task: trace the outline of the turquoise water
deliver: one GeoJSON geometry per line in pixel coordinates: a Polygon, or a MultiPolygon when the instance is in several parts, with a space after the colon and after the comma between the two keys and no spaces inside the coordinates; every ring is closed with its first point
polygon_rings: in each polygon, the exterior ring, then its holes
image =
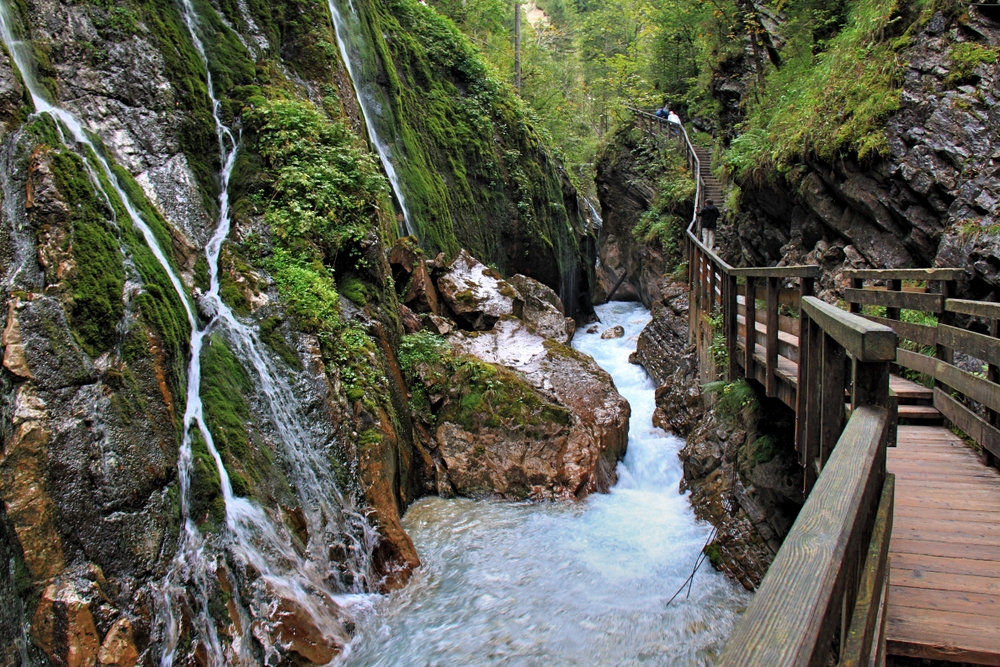
{"type": "Polygon", "coordinates": [[[619,391],[632,405],[628,453],[619,467],[619,482],[609,495],[594,494],[582,502],[522,503],[426,498],[414,504],[403,519],[424,564],[405,589],[388,596],[355,598],[352,604],[359,630],[346,664],[361,666],[420,667],[463,665],[711,665],[749,598],[745,592],[706,564],[697,572],[689,599],[682,595],[669,606],[665,605],[688,576],[710,532],[710,526],[695,519],[687,497],[677,492],[682,472],[677,453],[683,441],[652,426],[654,385],[642,368],[627,362],[650,315],[639,304],[615,303],[597,308],[602,321],[599,330],[619,324],[626,328],[624,338],[603,341],[598,334],[578,333],[573,347],[594,357],[613,377],[619,391]]]}

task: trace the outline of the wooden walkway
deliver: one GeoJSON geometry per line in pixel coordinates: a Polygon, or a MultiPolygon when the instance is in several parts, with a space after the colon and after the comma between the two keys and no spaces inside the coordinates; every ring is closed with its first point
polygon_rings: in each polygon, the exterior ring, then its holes
{"type": "Polygon", "coordinates": [[[889,654],[1000,666],[1000,471],[984,466],[964,442],[944,427],[900,426],[897,447],[888,449],[888,471],[896,475],[894,523],[890,545],[890,580],[887,637],[889,654]]]}
{"type": "MultiPolygon", "coordinates": [[[[894,516],[891,541],[887,631],[888,654],[1000,667],[1000,471],[983,465],[970,447],[948,429],[937,425],[899,425],[896,447],[888,449],[888,472],[896,475],[894,516]]],[[[889,386],[900,402],[898,409],[900,419],[939,422],[943,415],[929,403],[934,390],[893,374],[889,386]]],[[[777,373],[790,389],[797,389],[797,363],[783,355],[778,357],[777,373]]],[[[798,337],[782,330],[779,342],[797,358],[798,337]]],[[[765,365],[765,348],[757,343],[755,356],[758,371],[765,365]]],[[[740,315],[738,346],[745,351],[745,319],[740,315]]],[[[757,321],[757,341],[766,339],[766,325],[757,321]]]]}

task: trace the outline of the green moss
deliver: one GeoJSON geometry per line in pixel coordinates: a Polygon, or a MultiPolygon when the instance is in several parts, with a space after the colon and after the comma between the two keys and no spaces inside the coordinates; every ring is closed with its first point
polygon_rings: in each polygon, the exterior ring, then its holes
{"type": "Polygon", "coordinates": [[[402,337],[399,360],[411,390],[411,409],[429,423],[453,422],[472,432],[485,428],[532,429],[549,423],[568,427],[572,421],[570,413],[561,407],[544,401],[535,389],[514,372],[467,355],[454,356],[443,338],[426,331],[402,337]],[[430,394],[447,397],[435,412],[429,399],[430,394]]]}
{"type": "Polygon", "coordinates": [[[722,557],[721,550],[717,543],[713,542],[704,547],[704,553],[708,558],[713,567],[718,568],[722,565],[722,557]]]}
{"type": "Polygon", "coordinates": [[[964,42],[954,46],[948,53],[950,71],[945,80],[946,85],[955,86],[978,83],[979,78],[974,73],[975,69],[981,65],[995,65],[1000,51],[997,47],[991,47],[972,42],[964,42]]]}
{"type": "Polygon", "coordinates": [[[273,316],[261,322],[259,326],[260,335],[263,342],[287,365],[296,370],[301,370],[302,365],[298,355],[295,351],[286,341],[281,331],[282,319],[276,316],[273,316]]]}
{"type": "Polygon", "coordinates": [[[81,159],[68,151],[49,152],[49,161],[55,183],[64,200],[73,204],[69,207],[72,235],[67,247],[60,250],[72,252],[76,270],[68,280],[71,293],[71,305],[68,313],[71,326],[82,348],[92,356],[96,356],[114,346],[117,325],[124,315],[123,292],[125,276],[122,256],[117,242],[106,221],[111,213],[95,192],[81,159]]]}
{"type": "Polygon", "coordinates": [[[368,297],[367,291],[363,283],[355,276],[349,275],[341,282],[340,289],[340,293],[347,298],[358,307],[365,307],[368,297]]]}
{"type": "Polygon", "coordinates": [[[225,519],[225,508],[221,490],[221,483],[217,467],[200,433],[196,432],[192,435],[192,456],[193,460],[188,501],[190,517],[207,529],[222,525],[225,519]]]}

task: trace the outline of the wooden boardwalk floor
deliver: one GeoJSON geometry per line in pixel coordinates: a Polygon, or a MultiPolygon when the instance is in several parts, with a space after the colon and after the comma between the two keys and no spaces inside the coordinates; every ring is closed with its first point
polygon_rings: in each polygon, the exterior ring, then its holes
{"type": "Polygon", "coordinates": [[[986,467],[963,441],[943,427],[899,426],[897,447],[888,449],[888,470],[896,475],[894,523],[890,547],[891,562],[887,636],[889,654],[1000,666],[1000,471],[986,467]]]}

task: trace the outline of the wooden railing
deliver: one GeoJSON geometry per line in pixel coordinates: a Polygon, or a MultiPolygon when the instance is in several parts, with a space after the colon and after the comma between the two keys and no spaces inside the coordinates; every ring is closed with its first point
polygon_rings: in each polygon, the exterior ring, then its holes
{"type": "Polygon", "coordinates": [[[700,355],[702,381],[716,380],[720,371],[733,381],[742,376],[760,382],[768,396],[779,398],[796,412],[796,445],[808,498],[748,609],[739,622],[718,664],[725,666],[883,665],[885,657],[885,609],[888,586],[888,545],[891,532],[894,479],[886,473],[886,448],[894,436],[889,387],[890,364],[896,356],[897,335],[890,327],[842,310],[811,296],[820,267],[734,268],[698,240],[694,218],[686,232],[690,299],[690,329],[700,355]],[[721,337],[727,356],[726,369],[714,368],[721,337]]]}
{"type": "Polygon", "coordinates": [[[961,269],[916,269],[848,271],[844,274],[853,281],[854,287],[844,292],[852,310],[861,312],[868,307],[867,319],[891,327],[906,343],[897,350],[895,363],[898,368],[922,373],[933,380],[933,405],[945,418],[975,441],[982,448],[987,463],[994,463],[1000,456],[1000,304],[951,298],[955,293],[956,281],[965,274],[961,269]],[[954,326],[958,314],[980,319],[988,334],[954,326]],[[966,359],[965,369],[954,364],[956,351],[982,363],[982,369],[970,373],[970,360],[966,359]],[[865,287],[865,281],[877,281],[885,285],[865,287]],[[923,316],[903,317],[903,309],[923,316]],[[879,307],[886,309],[884,315],[870,312],[879,307]]]}
{"type": "Polygon", "coordinates": [[[697,184],[694,202],[695,216],[703,203],[704,185],[700,176],[701,164],[696,152],[683,125],[670,122],[649,112],[631,107],[628,110],[633,114],[637,126],[658,141],[660,145],[664,145],[664,138],[675,141],[686,156],[688,166],[695,176],[697,184]]]}

